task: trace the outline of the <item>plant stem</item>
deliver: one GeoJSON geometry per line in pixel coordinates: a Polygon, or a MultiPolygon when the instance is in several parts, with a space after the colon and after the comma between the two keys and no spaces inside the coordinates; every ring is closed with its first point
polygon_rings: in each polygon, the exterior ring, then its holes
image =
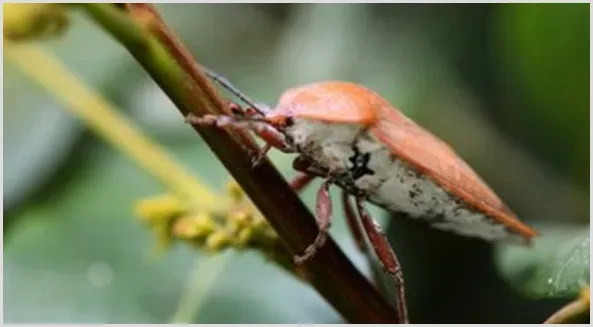
{"type": "Polygon", "coordinates": [[[214,256],[200,260],[196,260],[194,268],[190,270],[187,282],[183,294],[171,319],[171,324],[191,324],[196,315],[199,311],[219,276],[221,276],[225,268],[229,263],[235,253],[230,251],[226,251],[214,256]]]}
{"type": "MultiPolygon", "coordinates": [[[[82,5],[94,20],[128,49],[171,99],[184,116],[191,112],[199,116],[206,114],[220,114],[226,110],[220,98],[196,64],[189,67],[182,66],[185,56],[179,56],[187,51],[174,52],[170,50],[172,44],[183,49],[176,39],[168,38],[168,42],[158,41],[153,35],[130,19],[126,13],[109,4],[86,4],[82,5]],[[162,44],[168,44],[169,50],[162,44]]],[[[314,218],[273,165],[267,160],[262,161],[257,167],[252,168],[250,154],[243,148],[248,144],[241,144],[234,134],[214,128],[198,128],[194,127],[264,216],[265,216],[292,253],[299,254],[315,239],[318,229],[314,218]]],[[[397,322],[397,315],[394,310],[360,272],[355,268],[338,247],[331,237],[314,258],[305,263],[308,279],[322,296],[349,321],[355,323],[389,323],[397,322]]],[[[165,23],[161,21],[158,28],[166,28],[165,23]]]]}
{"type": "Polygon", "coordinates": [[[589,312],[590,308],[590,298],[589,294],[590,290],[589,287],[585,287],[581,292],[580,296],[575,300],[569,303],[561,308],[544,321],[544,324],[562,324],[575,323],[575,320],[585,315],[589,312]]]}
{"type": "Polygon", "coordinates": [[[584,303],[580,300],[576,300],[569,303],[557,311],[544,321],[544,324],[561,324],[568,323],[575,318],[585,313],[589,310],[589,305],[584,303]]]}
{"type": "Polygon", "coordinates": [[[73,74],[51,55],[37,47],[25,44],[15,44],[5,41],[5,55],[13,62],[19,66],[21,70],[34,80],[42,85],[65,104],[64,108],[70,111],[110,144],[133,160],[136,164],[155,177],[176,194],[203,210],[224,205],[214,205],[225,198],[210,191],[202,182],[167,155],[166,151],[160,147],[137,129],[105,99],[99,94],[88,88],[73,74]]]}

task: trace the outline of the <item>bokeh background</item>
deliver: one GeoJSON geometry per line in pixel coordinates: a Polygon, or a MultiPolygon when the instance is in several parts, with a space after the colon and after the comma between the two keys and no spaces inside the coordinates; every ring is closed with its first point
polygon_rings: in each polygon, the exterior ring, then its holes
{"type": "MultiPolygon", "coordinates": [[[[579,233],[589,232],[589,4],[326,4],[322,5],[232,4],[157,5],[167,22],[176,30],[200,62],[221,73],[261,102],[273,104],[284,89],[303,83],[329,79],[351,80],[374,89],[398,108],[454,146],[523,220],[550,236],[541,240],[550,250],[579,233]]],[[[164,192],[159,183],[92,133],[53,98],[4,59],[4,318],[6,322],[101,323],[169,323],[185,290],[196,288],[195,323],[337,323],[342,319],[314,290],[267,261],[258,253],[234,251],[211,257],[180,244],[160,258],[155,258],[153,234],[133,216],[135,200],[164,192]],[[198,280],[196,285],[188,285],[188,279],[198,280]]],[[[374,208],[373,213],[383,223],[404,265],[412,321],[434,323],[538,323],[566,302],[568,298],[534,299],[521,292],[506,275],[528,275],[523,252],[517,259],[506,259],[508,253],[485,243],[437,232],[374,208]]],[[[61,38],[39,44],[59,57],[84,81],[98,89],[179,160],[217,191],[228,180],[228,173],[129,54],[82,14],[74,14],[68,34],[61,38]]],[[[356,251],[339,210],[331,233],[361,270],[370,275],[366,260],[356,251]]],[[[290,164],[293,157],[275,152],[270,155],[286,177],[294,176],[290,164]]],[[[307,204],[313,207],[315,186],[303,194],[307,204]]]]}

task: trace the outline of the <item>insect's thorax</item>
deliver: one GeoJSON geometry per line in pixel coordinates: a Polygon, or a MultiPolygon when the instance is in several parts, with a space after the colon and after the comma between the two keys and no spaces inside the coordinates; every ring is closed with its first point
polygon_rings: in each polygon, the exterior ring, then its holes
{"type": "Polygon", "coordinates": [[[312,159],[315,163],[329,171],[333,177],[352,177],[348,180],[354,183],[356,187],[364,191],[378,188],[387,178],[391,161],[390,154],[380,143],[373,139],[369,135],[360,125],[350,124],[332,124],[302,119],[294,119],[294,124],[285,130],[289,137],[290,141],[299,153],[303,154],[312,159]]]}
{"type": "Polygon", "coordinates": [[[464,235],[478,237],[489,240],[503,239],[512,236],[506,227],[475,209],[467,206],[465,202],[444,189],[429,177],[419,173],[407,163],[399,158],[359,125],[349,124],[332,124],[302,119],[294,119],[294,124],[284,131],[298,152],[308,157],[321,167],[328,170],[332,175],[338,177],[336,183],[351,193],[363,194],[369,201],[394,212],[401,213],[412,218],[425,220],[437,229],[448,230],[464,235]]]}

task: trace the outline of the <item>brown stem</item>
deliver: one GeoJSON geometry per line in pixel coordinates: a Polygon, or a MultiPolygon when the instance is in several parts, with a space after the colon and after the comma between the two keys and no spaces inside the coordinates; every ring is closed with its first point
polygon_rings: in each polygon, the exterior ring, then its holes
{"type": "MultiPolygon", "coordinates": [[[[93,19],[124,45],[160,86],[176,105],[183,116],[193,113],[199,116],[206,114],[220,114],[226,110],[220,97],[201,71],[189,53],[162,20],[152,5],[142,4],[127,5],[133,16],[148,25],[159,41],[157,41],[143,29],[139,27],[138,20],[132,22],[126,14],[109,4],[84,4],[85,8],[93,19]]],[[[241,143],[245,138],[238,139],[229,133],[213,128],[200,128],[194,127],[272,226],[293,254],[301,253],[316,237],[318,229],[314,218],[281,175],[267,159],[255,168],[251,168],[251,158],[241,143]]],[[[320,294],[347,320],[354,323],[394,323],[398,321],[395,311],[369,282],[352,264],[330,237],[316,256],[305,264],[307,278],[320,294]]]]}

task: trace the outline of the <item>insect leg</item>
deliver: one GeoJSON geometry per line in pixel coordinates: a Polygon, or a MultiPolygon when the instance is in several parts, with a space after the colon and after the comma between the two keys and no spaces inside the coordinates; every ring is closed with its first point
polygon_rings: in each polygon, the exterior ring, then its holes
{"type": "Polygon", "coordinates": [[[317,194],[316,215],[319,231],[314,241],[307,247],[302,255],[294,255],[294,262],[298,265],[313,257],[324,244],[327,238],[332,216],[332,204],[329,189],[331,183],[331,179],[326,179],[322,184],[317,194]]]}
{"type": "Polygon", "coordinates": [[[342,190],[342,202],[343,208],[347,221],[348,226],[357,246],[361,252],[365,253],[368,249],[363,236],[362,231],[355,213],[352,206],[350,199],[350,194],[344,190],[342,190]]]}
{"type": "MultiPolygon", "coordinates": [[[[291,181],[291,184],[296,192],[300,192],[310,181],[316,177],[323,176],[327,176],[328,172],[317,166],[308,158],[300,154],[293,162],[293,168],[303,173],[291,181]],[[305,185],[301,187],[300,183],[305,183],[305,185]]],[[[343,210],[347,219],[348,226],[359,249],[363,252],[367,252],[367,247],[356,215],[349,200],[349,193],[343,190],[342,197],[343,210]]]]}
{"type": "MultiPolygon", "coordinates": [[[[237,113],[235,116],[225,115],[206,115],[199,117],[191,113],[186,116],[186,122],[196,125],[205,126],[215,126],[221,128],[229,128],[242,131],[252,131],[255,133],[266,142],[266,146],[257,153],[253,160],[252,165],[255,166],[263,159],[269,150],[273,147],[285,152],[292,152],[292,149],[287,142],[284,135],[268,123],[260,121],[253,121],[249,118],[237,113]]],[[[250,116],[248,112],[246,116],[250,116]]]]}
{"type": "Polygon", "coordinates": [[[395,282],[398,319],[399,319],[400,323],[409,323],[407,308],[405,297],[405,292],[403,272],[401,266],[397,257],[379,226],[372,218],[364,206],[364,198],[358,197],[356,201],[357,208],[367,235],[384,269],[388,273],[392,276],[395,282]]]}
{"type": "Polygon", "coordinates": [[[297,176],[290,181],[291,188],[297,193],[300,193],[303,189],[309,185],[312,180],[316,178],[316,176],[304,173],[299,173],[297,176]]]}
{"type": "Polygon", "coordinates": [[[284,135],[269,124],[261,121],[253,121],[248,118],[238,117],[227,115],[213,115],[209,114],[199,117],[191,113],[186,116],[186,122],[196,125],[207,126],[214,126],[222,128],[231,128],[241,130],[251,130],[257,134],[271,146],[283,150],[288,150],[289,147],[285,139],[284,135]]]}

